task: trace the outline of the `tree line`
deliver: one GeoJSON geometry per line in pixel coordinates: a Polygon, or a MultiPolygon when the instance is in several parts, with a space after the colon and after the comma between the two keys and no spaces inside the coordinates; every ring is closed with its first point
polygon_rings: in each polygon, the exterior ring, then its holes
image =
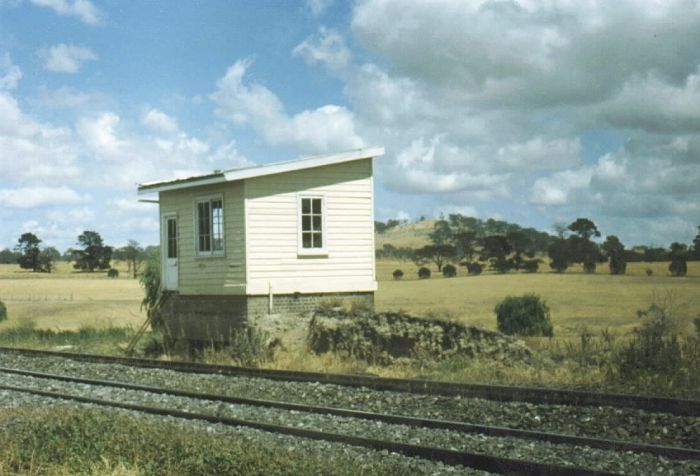
{"type": "MultiPolygon", "coordinates": [[[[530,228],[523,228],[516,224],[491,219],[483,220],[451,213],[447,218],[442,217],[436,221],[429,236],[430,244],[417,249],[386,244],[375,252],[378,258],[388,258],[413,261],[418,267],[432,262],[441,273],[445,264],[458,264],[466,267],[469,274],[480,274],[485,265],[499,273],[513,271],[536,272],[546,255],[549,259],[549,267],[556,272],[563,272],[575,264],[580,264],[585,272],[594,273],[598,264],[607,263],[611,274],[624,274],[629,261],[670,261],[669,270],[675,277],[687,274],[687,260],[700,258],[700,226],[692,245],[674,242],[669,249],[657,247],[636,247],[628,250],[616,235],[608,235],[601,244],[594,240],[603,236],[593,221],[587,218],[579,218],[569,224],[556,224],[557,235],[553,235],[530,228]]],[[[379,234],[387,227],[376,227],[379,234]]]]}
{"type": "Polygon", "coordinates": [[[73,268],[82,271],[91,272],[111,269],[111,260],[127,261],[128,271],[134,278],[138,275],[148,255],[154,247],[142,247],[136,240],[129,240],[126,246],[116,248],[105,244],[100,234],[95,231],[85,230],[77,237],[76,248],[69,248],[62,255],[55,247],[47,246],[42,246],[42,240],[36,235],[30,232],[22,233],[13,249],[6,248],[0,251],[0,264],[19,264],[20,268],[40,272],[52,273],[58,261],[73,262],[73,268]]]}

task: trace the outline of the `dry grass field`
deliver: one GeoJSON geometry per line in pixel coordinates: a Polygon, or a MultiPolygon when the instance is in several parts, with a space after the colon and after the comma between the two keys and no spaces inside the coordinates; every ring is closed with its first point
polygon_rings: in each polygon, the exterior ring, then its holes
{"type": "Polygon", "coordinates": [[[426,280],[417,280],[417,267],[411,262],[386,261],[380,260],[377,266],[379,285],[376,301],[377,310],[402,309],[410,312],[454,319],[464,323],[495,329],[494,306],[506,296],[533,293],[542,296],[550,308],[556,336],[561,337],[580,334],[584,327],[595,334],[607,328],[613,333],[625,333],[640,323],[635,311],[648,307],[654,295],[661,299],[672,299],[678,314],[680,330],[687,331],[692,328],[692,318],[700,314],[700,262],[688,262],[688,276],[681,278],[670,277],[667,271],[668,263],[629,263],[627,275],[610,276],[605,265],[599,267],[596,274],[585,274],[579,268],[560,274],[543,271],[533,274],[514,273],[502,274],[485,273],[479,276],[467,276],[465,268],[460,268],[456,278],[444,278],[432,268],[433,277],[426,280]],[[392,271],[398,268],[404,271],[404,278],[399,281],[392,280],[392,271]],[[647,267],[653,270],[652,276],[645,275],[647,267]]]}
{"type": "MultiPolygon", "coordinates": [[[[458,269],[458,277],[445,279],[433,268],[433,278],[419,281],[414,263],[380,260],[377,264],[378,291],[376,297],[377,310],[404,310],[412,313],[452,319],[489,328],[495,328],[494,305],[508,295],[537,294],[545,299],[551,310],[556,337],[578,335],[584,327],[596,334],[606,328],[615,333],[625,333],[639,323],[635,310],[647,308],[654,294],[664,297],[670,292],[679,311],[681,330],[690,330],[692,318],[700,314],[700,262],[690,262],[688,277],[674,278],[668,276],[666,263],[630,263],[627,275],[615,276],[607,275],[607,267],[601,266],[596,274],[585,274],[576,269],[560,275],[544,271],[533,274],[511,273],[500,275],[488,272],[476,277],[467,276],[464,268],[458,269]],[[392,271],[401,268],[406,275],[399,282],[392,279],[392,271]],[[645,268],[653,268],[653,276],[645,275],[645,268]]],[[[104,272],[88,273],[76,272],[62,262],[54,274],[24,272],[14,265],[0,265],[0,298],[7,306],[10,318],[0,324],[0,330],[32,321],[37,328],[75,330],[81,327],[139,326],[146,317],[140,307],[143,291],[137,280],[128,277],[124,266],[117,262],[120,278],[109,279],[104,272]]]]}
{"type": "Polygon", "coordinates": [[[108,278],[105,272],[85,273],[74,271],[67,263],[59,263],[58,269],[52,274],[34,273],[20,269],[17,265],[0,265],[0,298],[7,306],[9,320],[0,323],[0,330],[32,323],[38,328],[58,330],[76,330],[82,327],[104,328],[112,326],[138,326],[145,320],[145,313],[139,308],[143,293],[138,281],[127,276],[126,267],[116,262],[117,267],[120,271],[120,277],[115,279],[108,278]]]}

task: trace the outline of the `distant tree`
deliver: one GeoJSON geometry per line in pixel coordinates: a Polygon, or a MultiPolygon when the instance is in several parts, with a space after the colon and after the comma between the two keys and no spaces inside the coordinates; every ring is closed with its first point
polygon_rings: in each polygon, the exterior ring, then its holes
{"type": "Polygon", "coordinates": [[[602,246],[603,253],[609,261],[610,274],[625,274],[627,261],[626,262],[626,257],[624,245],[620,241],[616,235],[608,235],[602,246]]]}
{"type": "Polygon", "coordinates": [[[499,273],[505,273],[514,268],[513,260],[508,257],[512,251],[512,247],[504,235],[491,235],[484,238],[481,254],[481,259],[489,262],[492,269],[499,273]]]}
{"type": "Polygon", "coordinates": [[[449,264],[445,265],[442,271],[444,277],[447,278],[455,277],[457,273],[455,266],[451,265],[452,264],[449,264]]]}
{"type": "Polygon", "coordinates": [[[421,262],[424,264],[431,261],[437,266],[438,272],[442,272],[442,269],[445,263],[450,260],[455,258],[456,252],[454,246],[447,244],[440,245],[427,245],[415,251],[415,254],[418,259],[417,265],[421,262]]]}
{"type": "Polygon", "coordinates": [[[596,269],[596,263],[602,258],[597,244],[591,241],[591,237],[600,237],[601,233],[593,222],[586,218],[579,218],[568,226],[568,230],[575,234],[567,238],[570,241],[569,250],[572,254],[573,262],[581,263],[585,272],[590,273],[594,273],[596,269]]]}
{"type": "Polygon", "coordinates": [[[54,271],[55,267],[55,262],[61,259],[61,254],[56,248],[52,247],[48,247],[41,250],[39,254],[39,264],[38,271],[43,272],[50,273],[54,271]]]}
{"type": "Polygon", "coordinates": [[[524,257],[532,258],[535,254],[532,239],[522,230],[508,232],[506,239],[510,245],[514,254],[512,258],[514,268],[517,270],[521,270],[525,261],[524,257]]]}
{"type": "Polygon", "coordinates": [[[421,267],[418,271],[418,275],[419,279],[426,279],[430,278],[431,274],[431,270],[425,267],[421,267]]]}
{"type": "Polygon", "coordinates": [[[404,274],[402,270],[398,269],[396,269],[392,274],[394,280],[399,280],[403,278],[404,274]]]}
{"type": "Polygon", "coordinates": [[[538,259],[532,259],[528,260],[524,260],[521,266],[521,269],[525,271],[527,273],[534,273],[538,271],[540,260],[538,259]]]}
{"type": "Polygon", "coordinates": [[[18,259],[21,255],[15,251],[6,248],[0,251],[0,264],[18,264],[18,259]]]}
{"type": "Polygon", "coordinates": [[[584,239],[589,240],[593,237],[600,237],[601,233],[596,226],[591,220],[584,218],[579,218],[568,226],[568,230],[569,230],[584,239]]]}
{"type": "Polygon", "coordinates": [[[456,250],[457,258],[465,263],[473,262],[473,258],[476,253],[476,248],[479,240],[476,232],[472,231],[457,231],[459,232],[453,233],[451,242],[456,250]]]}
{"type": "Polygon", "coordinates": [[[469,275],[476,276],[481,274],[483,270],[483,269],[482,265],[478,262],[472,262],[466,264],[467,270],[469,275]]]}
{"type": "Polygon", "coordinates": [[[643,260],[646,262],[660,262],[669,260],[669,253],[667,249],[660,247],[643,247],[643,260]]]}
{"type": "Polygon", "coordinates": [[[561,239],[565,238],[566,234],[568,231],[568,225],[564,222],[558,222],[554,224],[553,223],[552,227],[554,230],[557,237],[561,239]]]}
{"type": "Polygon", "coordinates": [[[40,252],[39,245],[41,241],[37,236],[28,232],[21,235],[15,248],[15,250],[20,256],[16,259],[22,269],[30,269],[35,272],[39,271],[39,256],[40,252]]]}
{"type": "Polygon", "coordinates": [[[550,259],[550,266],[556,273],[563,273],[570,265],[572,261],[571,254],[569,248],[569,241],[564,238],[558,238],[555,242],[550,245],[548,249],[548,255],[550,259]]]}
{"type": "Polygon", "coordinates": [[[83,247],[83,249],[74,251],[75,262],[74,269],[86,270],[91,272],[97,269],[108,269],[110,266],[110,262],[113,250],[111,247],[104,245],[103,241],[98,232],[85,230],[82,234],[78,236],[78,245],[83,247]]]}
{"type": "Polygon", "coordinates": [[[688,248],[686,244],[675,242],[671,244],[669,256],[670,255],[671,262],[669,265],[669,272],[676,277],[681,277],[687,275],[687,268],[688,248]]]}
{"type": "Polygon", "coordinates": [[[429,235],[430,240],[432,241],[433,245],[440,246],[449,244],[452,240],[452,236],[453,232],[449,222],[441,218],[434,223],[433,230],[429,235]]]}
{"type": "Polygon", "coordinates": [[[128,240],[127,245],[119,249],[121,259],[125,260],[128,265],[128,271],[131,272],[133,277],[136,278],[147,256],[145,251],[136,240],[128,240]]]}
{"type": "Polygon", "coordinates": [[[698,233],[695,237],[693,241],[693,251],[692,255],[695,260],[700,260],[700,226],[698,226],[698,233]]]}

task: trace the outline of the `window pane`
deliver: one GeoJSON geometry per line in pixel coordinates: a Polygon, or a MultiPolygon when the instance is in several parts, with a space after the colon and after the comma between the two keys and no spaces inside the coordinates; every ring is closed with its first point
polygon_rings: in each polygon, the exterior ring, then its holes
{"type": "Polygon", "coordinates": [[[322,221],[321,216],[314,216],[312,217],[313,223],[313,231],[321,231],[321,225],[322,221]]]}
{"type": "Polygon", "coordinates": [[[309,216],[302,216],[302,232],[309,231],[311,231],[311,217],[309,216]]]}
{"type": "Polygon", "coordinates": [[[311,248],[312,246],[312,234],[310,233],[302,233],[302,247],[305,248],[311,248]]]}
{"type": "Polygon", "coordinates": [[[311,200],[313,201],[313,213],[316,214],[321,214],[321,208],[322,199],[319,198],[311,200]]]}
{"type": "Polygon", "coordinates": [[[314,233],[313,236],[313,247],[316,248],[321,248],[323,247],[322,242],[322,234],[320,233],[314,233]]]}
{"type": "Polygon", "coordinates": [[[177,238],[176,219],[167,219],[167,258],[177,258],[177,238]]]}
{"type": "Polygon", "coordinates": [[[311,204],[310,206],[311,199],[306,198],[302,198],[301,200],[302,206],[302,212],[303,214],[307,214],[311,212],[311,204]]]}
{"type": "Polygon", "coordinates": [[[198,205],[198,237],[199,251],[211,251],[211,237],[210,202],[200,202],[198,205]]]}
{"type": "Polygon", "coordinates": [[[212,241],[212,251],[223,251],[223,207],[222,200],[212,200],[211,205],[211,219],[212,227],[211,231],[212,241]]]}

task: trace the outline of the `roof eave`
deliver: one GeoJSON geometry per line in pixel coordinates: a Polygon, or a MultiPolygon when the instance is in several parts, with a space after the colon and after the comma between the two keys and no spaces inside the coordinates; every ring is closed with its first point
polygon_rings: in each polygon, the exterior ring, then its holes
{"type": "Polygon", "coordinates": [[[235,170],[224,172],[227,181],[232,181],[287,172],[301,170],[351,161],[376,157],[384,155],[385,151],[384,147],[373,147],[371,148],[361,149],[328,156],[314,157],[271,165],[265,165],[259,168],[255,168],[235,170]]]}
{"type": "Polygon", "coordinates": [[[138,195],[142,195],[181,189],[205,185],[224,183],[227,181],[223,174],[219,176],[199,179],[173,181],[149,184],[139,184],[137,191],[138,195]]]}

